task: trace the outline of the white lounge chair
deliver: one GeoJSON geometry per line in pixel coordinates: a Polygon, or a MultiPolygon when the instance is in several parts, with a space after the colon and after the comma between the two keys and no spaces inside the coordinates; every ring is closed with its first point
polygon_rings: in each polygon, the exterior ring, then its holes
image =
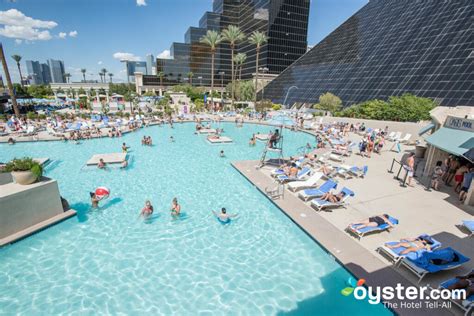
{"type": "Polygon", "coordinates": [[[59,132],[57,132],[52,128],[51,127],[47,127],[46,129],[49,135],[50,134],[51,136],[60,137],[64,137],[64,134],[59,132]]]}
{"type": "Polygon", "coordinates": [[[318,181],[322,178],[324,174],[321,172],[316,172],[306,180],[304,181],[300,181],[290,182],[288,185],[288,189],[295,192],[299,189],[301,189],[315,186],[318,181]]]}
{"type": "Polygon", "coordinates": [[[396,132],[394,136],[390,138],[387,139],[390,141],[396,141],[400,139],[402,135],[402,132],[396,132]]]}
{"type": "Polygon", "coordinates": [[[402,138],[400,139],[399,140],[400,143],[404,143],[408,142],[412,135],[408,133],[402,138]]]}

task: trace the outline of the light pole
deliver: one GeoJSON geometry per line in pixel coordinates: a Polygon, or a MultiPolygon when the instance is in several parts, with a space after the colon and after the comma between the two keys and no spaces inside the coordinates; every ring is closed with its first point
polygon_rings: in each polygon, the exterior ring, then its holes
{"type": "Polygon", "coordinates": [[[223,84],[223,77],[225,74],[225,72],[221,71],[222,72],[219,72],[220,77],[221,75],[221,101],[222,107],[224,106],[223,103],[223,93],[224,89],[223,84]]]}
{"type": "Polygon", "coordinates": [[[286,105],[286,103],[289,93],[293,88],[298,89],[298,87],[296,86],[290,86],[292,87],[288,88],[283,104],[285,107],[286,105]]]}
{"type": "Polygon", "coordinates": [[[204,77],[200,76],[198,78],[200,81],[200,86],[202,86],[202,78],[204,77]]]}

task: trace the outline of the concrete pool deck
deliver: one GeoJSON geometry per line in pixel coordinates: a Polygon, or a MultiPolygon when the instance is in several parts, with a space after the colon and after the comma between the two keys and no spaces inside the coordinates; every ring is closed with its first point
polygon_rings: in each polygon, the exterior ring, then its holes
{"type": "MultiPolygon", "coordinates": [[[[400,161],[407,152],[413,150],[413,146],[403,146],[404,153],[397,153],[389,150],[392,144],[388,141],[381,155],[373,154],[371,159],[354,154],[345,158],[344,164],[361,166],[368,165],[368,175],[364,178],[345,179],[336,176],[340,188],[346,186],[355,192],[355,197],[350,198],[347,207],[318,212],[298,197],[299,191],[291,192],[285,184],[284,196],[273,201],[288,217],[325,248],[352,273],[358,278],[366,279],[368,285],[377,285],[381,286],[401,284],[417,286],[418,279],[404,267],[396,267],[386,258],[375,251],[386,242],[408,237],[415,237],[424,233],[429,234],[442,243],[443,247],[450,246],[472,259],[459,268],[426,276],[419,285],[436,287],[443,281],[458,275],[466,274],[474,268],[474,239],[458,227],[462,220],[474,219],[474,207],[460,204],[449,188],[443,187],[441,191],[427,191],[425,185],[429,179],[415,178],[414,187],[404,187],[388,170],[393,159],[400,161]],[[401,222],[391,231],[366,236],[358,240],[344,231],[349,223],[387,212],[401,222]]],[[[260,161],[234,161],[232,165],[258,189],[265,194],[266,187],[273,188],[278,185],[270,173],[274,167],[269,165],[257,170],[260,161]]],[[[463,315],[461,309],[455,307],[450,310],[444,309],[393,309],[401,315],[451,315],[463,315]]],[[[361,136],[351,133],[349,139],[359,141],[361,136]]],[[[318,156],[329,154],[323,150],[316,150],[318,156]]],[[[341,163],[331,162],[336,165],[341,163]]]]}

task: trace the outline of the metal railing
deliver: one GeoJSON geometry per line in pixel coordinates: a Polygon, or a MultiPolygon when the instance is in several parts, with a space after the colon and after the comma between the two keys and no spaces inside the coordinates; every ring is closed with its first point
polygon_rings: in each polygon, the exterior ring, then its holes
{"type": "Polygon", "coordinates": [[[408,176],[408,170],[404,168],[403,164],[399,161],[394,158],[392,161],[390,169],[389,168],[388,172],[394,174],[394,169],[395,167],[396,174],[394,177],[395,180],[401,181],[401,186],[405,187],[407,186],[406,183],[408,176]],[[402,172],[402,170],[405,171],[403,176],[401,179],[400,175],[402,172]]]}

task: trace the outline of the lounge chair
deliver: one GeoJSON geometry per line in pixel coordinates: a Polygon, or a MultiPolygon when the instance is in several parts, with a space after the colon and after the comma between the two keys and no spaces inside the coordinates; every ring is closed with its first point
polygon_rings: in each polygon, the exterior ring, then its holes
{"type": "MultiPolygon", "coordinates": [[[[464,315],[466,316],[470,315],[470,311],[474,308],[474,294],[472,295],[471,295],[461,302],[457,299],[456,298],[448,299],[452,302],[461,308],[465,313],[464,315]]],[[[443,282],[439,284],[439,289],[446,289],[457,282],[458,278],[454,277],[443,282]]],[[[474,269],[469,273],[465,275],[468,275],[474,273],[474,269]]]]}
{"type": "Polygon", "coordinates": [[[346,202],[348,198],[354,196],[355,194],[354,192],[349,189],[345,187],[340,192],[345,194],[344,195],[340,202],[330,202],[325,200],[319,199],[315,199],[311,201],[311,205],[319,211],[326,208],[337,208],[343,206],[346,202]]]}
{"type": "Polygon", "coordinates": [[[396,132],[393,137],[388,138],[388,140],[393,142],[399,140],[401,138],[402,134],[402,132],[396,132]]]}
{"type": "Polygon", "coordinates": [[[400,143],[404,143],[408,142],[412,135],[408,133],[402,138],[400,139],[399,140],[400,143]]]}
{"type": "Polygon", "coordinates": [[[334,175],[339,175],[345,179],[348,179],[353,177],[354,176],[360,178],[361,178],[365,177],[368,171],[368,166],[364,166],[360,168],[356,166],[342,165],[338,168],[337,168],[334,175]]]}
{"type": "Polygon", "coordinates": [[[402,258],[401,264],[418,277],[418,283],[422,282],[421,281],[426,275],[442,271],[454,269],[459,267],[463,264],[469,261],[470,259],[459,252],[449,247],[448,248],[440,249],[430,252],[425,252],[420,256],[416,259],[411,259],[408,257],[402,258]],[[435,260],[439,261],[439,264],[435,264],[434,261],[435,260]]]}
{"type": "Polygon", "coordinates": [[[474,236],[474,220],[464,220],[460,226],[465,228],[469,233],[469,237],[470,237],[474,236]]]}
{"type": "Polygon", "coordinates": [[[309,175],[309,174],[311,171],[311,169],[307,167],[305,167],[298,171],[296,177],[290,177],[286,175],[279,175],[277,176],[277,180],[281,183],[292,181],[302,181],[305,176],[309,175]]]}
{"type": "MultiPolygon", "coordinates": [[[[285,171],[284,170],[280,168],[277,168],[271,171],[271,175],[275,177],[279,175],[284,175],[285,173],[285,171]]],[[[298,166],[300,166],[302,164],[305,159],[305,157],[303,156],[294,163],[298,166]]]]}
{"type": "Polygon", "coordinates": [[[46,129],[49,135],[57,137],[64,137],[64,134],[59,132],[56,132],[53,128],[49,127],[46,128],[46,129]]]}
{"type": "MultiPolygon", "coordinates": [[[[394,245],[404,241],[404,239],[397,241],[388,242],[381,246],[376,249],[377,252],[387,257],[392,261],[393,261],[394,265],[398,265],[404,257],[408,257],[414,259],[418,258],[422,253],[429,250],[419,250],[415,252],[411,252],[407,254],[402,254],[400,253],[407,248],[402,247],[392,248],[386,247],[389,246],[394,245]]],[[[431,251],[438,249],[443,245],[438,241],[429,235],[427,234],[423,234],[418,236],[418,238],[422,238],[431,242],[430,249],[431,247],[431,251]]]]}
{"type": "Polygon", "coordinates": [[[396,133],[393,131],[389,133],[386,137],[386,139],[392,139],[395,135],[396,133]]]}
{"type": "Polygon", "coordinates": [[[306,201],[310,199],[320,197],[326,193],[330,192],[330,190],[334,189],[337,187],[337,183],[333,180],[329,179],[318,188],[306,189],[299,193],[299,197],[306,201]]]}
{"type": "MultiPolygon", "coordinates": [[[[388,231],[391,227],[391,226],[385,223],[384,224],[374,227],[368,227],[358,228],[359,225],[350,225],[344,230],[350,234],[355,235],[359,240],[363,237],[369,234],[373,233],[377,233],[385,231],[388,231]]],[[[395,218],[391,216],[388,216],[388,220],[393,224],[391,225],[396,225],[400,222],[395,218]]]]}
{"type": "Polygon", "coordinates": [[[288,185],[288,189],[293,191],[314,186],[323,176],[324,174],[321,172],[316,172],[307,179],[308,180],[302,181],[298,181],[290,182],[288,185]]]}

